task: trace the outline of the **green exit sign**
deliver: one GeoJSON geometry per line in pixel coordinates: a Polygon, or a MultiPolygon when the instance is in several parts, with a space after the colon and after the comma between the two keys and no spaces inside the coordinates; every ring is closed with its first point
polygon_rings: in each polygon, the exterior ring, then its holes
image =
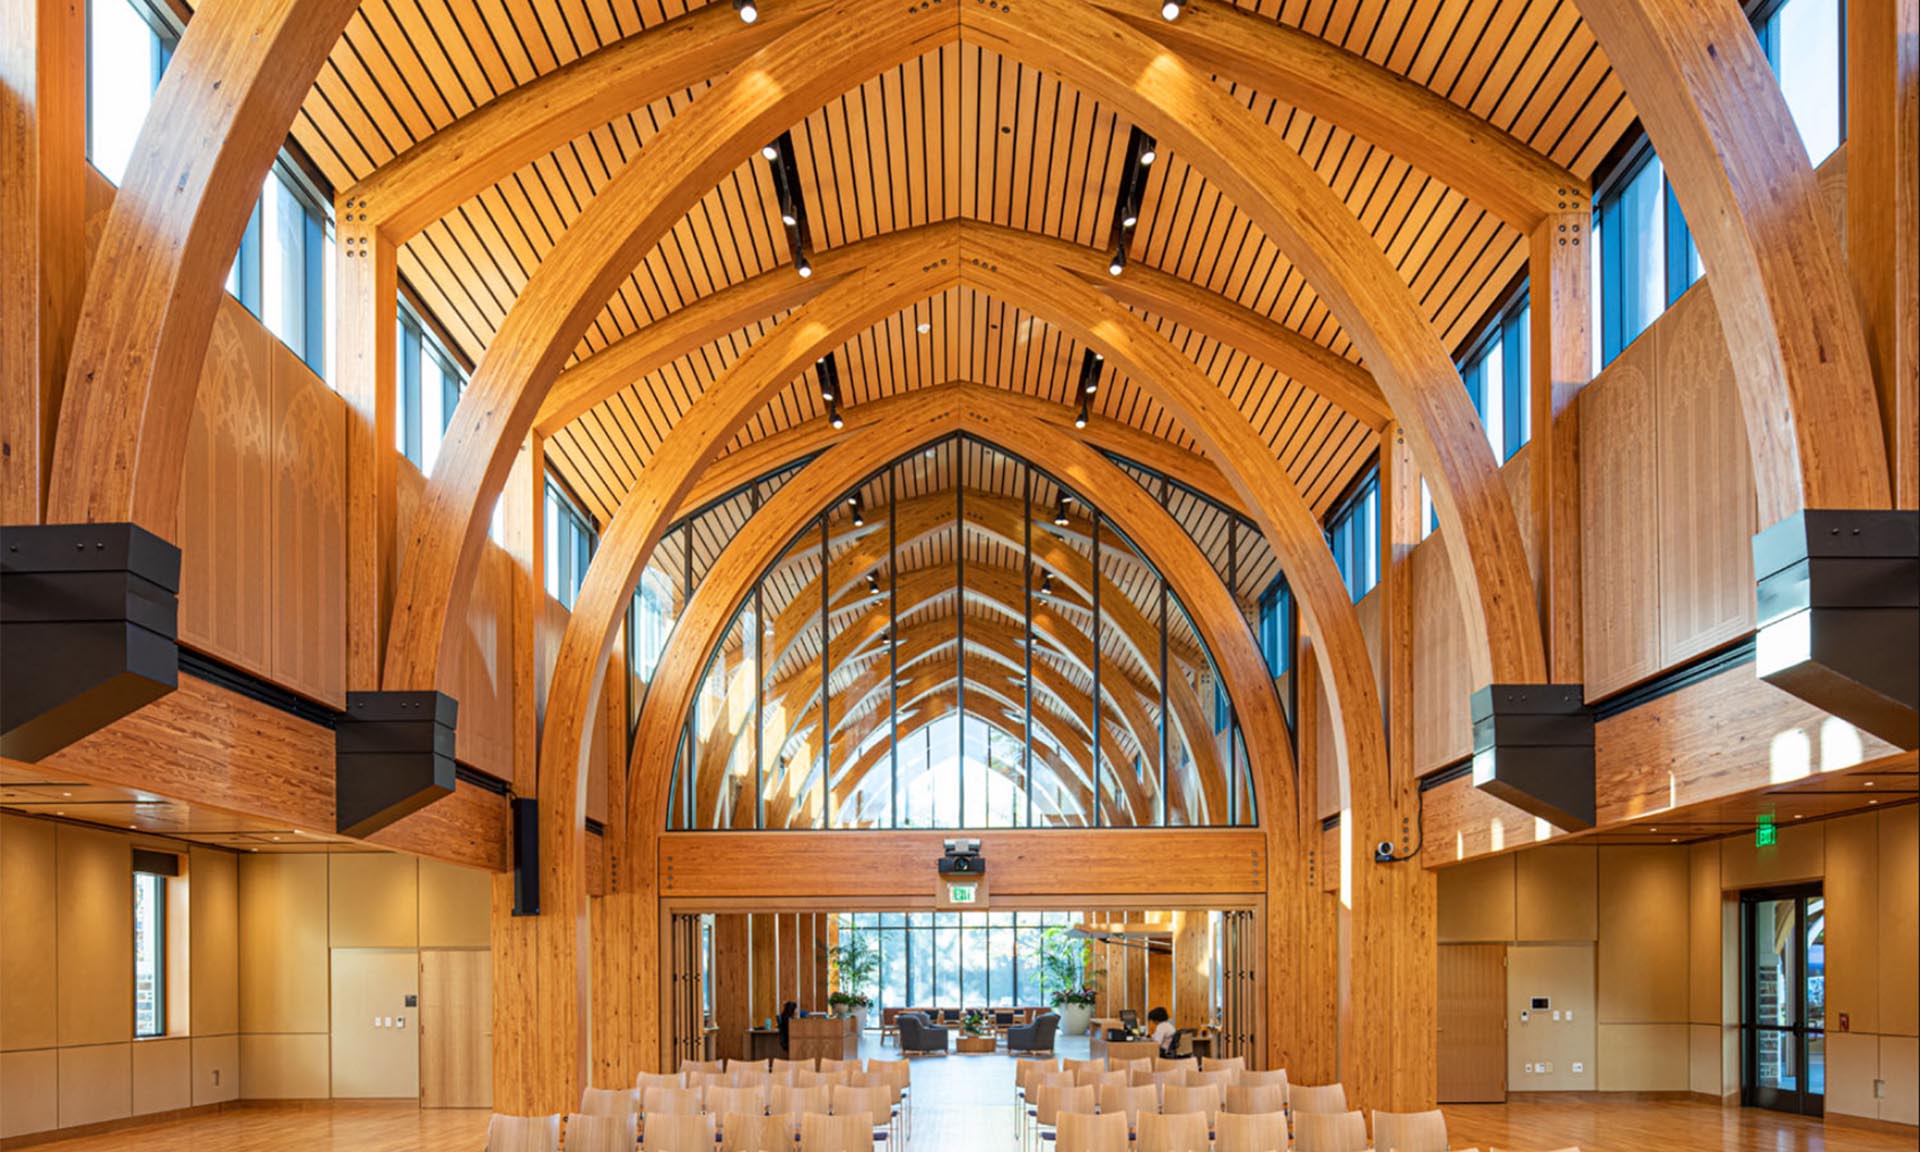
{"type": "Polygon", "coordinates": [[[948,883],[948,901],[953,904],[972,904],[976,902],[977,896],[977,885],[970,883],[948,883]]]}
{"type": "Polygon", "coordinates": [[[1777,828],[1771,820],[1763,819],[1757,823],[1755,841],[1757,846],[1762,847],[1774,846],[1777,842],[1777,828]]]}

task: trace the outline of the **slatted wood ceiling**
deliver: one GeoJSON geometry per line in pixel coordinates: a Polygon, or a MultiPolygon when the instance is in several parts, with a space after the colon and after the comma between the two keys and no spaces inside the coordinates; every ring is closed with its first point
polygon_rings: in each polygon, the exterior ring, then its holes
{"type": "MultiPolygon", "coordinates": [[[[1099,246],[1105,245],[1128,124],[1098,100],[975,45],[954,44],[870,79],[794,126],[794,142],[817,248],[832,248],[915,224],[964,216],[1099,246]]],[[[608,43],[696,6],[643,0],[367,0],[349,26],[298,117],[293,134],[336,188],[344,188],[419,140],[504,91],[608,43]]],[[[1321,36],[1448,97],[1582,175],[1589,175],[1634,115],[1570,0],[1272,0],[1243,6],[1321,36]]],[[[670,118],[699,96],[698,88],[655,103],[572,141],[477,196],[403,246],[400,270],[470,360],[477,360],[531,271],[586,204],[670,118]]],[[[1227,86],[1318,171],[1378,239],[1447,343],[1457,343],[1525,264],[1525,238],[1447,185],[1330,124],[1244,88],[1227,86]]],[[[852,403],[961,377],[1066,402],[1079,360],[1074,342],[1007,303],[958,287],[891,318],[848,344],[842,373],[852,403]]],[[[1344,356],[1356,353],[1319,298],[1249,221],[1176,154],[1153,166],[1131,256],[1193,280],[1293,327],[1344,356]]],[[[789,260],[766,165],[755,158],[736,169],[651,253],[597,319],[575,356],[587,356],[683,305],[789,260]]],[[[551,440],[554,466],[604,521],[674,421],[775,318],[765,318],[665,367],[594,410],[551,440]]],[[[1321,512],[1374,452],[1374,434],[1270,368],[1163,321],[1159,327],[1234,397],[1321,512]]],[[[1187,447],[1186,433],[1130,380],[1104,381],[1098,410],[1187,447]]],[[[810,380],[789,387],[741,433],[741,444],[822,414],[810,380]]]]}

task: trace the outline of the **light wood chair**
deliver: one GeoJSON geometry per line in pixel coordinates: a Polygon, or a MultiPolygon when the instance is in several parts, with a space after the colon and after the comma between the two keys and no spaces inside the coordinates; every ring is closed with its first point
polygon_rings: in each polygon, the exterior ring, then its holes
{"type": "Polygon", "coordinates": [[[1281,1113],[1285,1111],[1286,1100],[1283,1086],[1272,1084],[1253,1086],[1236,1084],[1226,1087],[1222,1107],[1225,1112],[1246,1115],[1281,1113]]]}
{"type": "Polygon", "coordinates": [[[1202,1113],[1210,1126],[1220,1111],[1221,1093],[1219,1086],[1214,1084],[1191,1086],[1169,1085],[1164,1088],[1162,1102],[1162,1111],[1167,1114],[1202,1113]]]}
{"type": "Polygon", "coordinates": [[[771,1071],[777,1074],[783,1072],[789,1072],[802,1070],[810,1072],[817,1071],[817,1059],[794,1060],[778,1058],[774,1058],[771,1062],[771,1071]]]}
{"type": "Polygon", "coordinates": [[[578,1114],[616,1116],[638,1113],[640,1107],[640,1091],[636,1089],[607,1089],[588,1087],[583,1090],[578,1114]]]}
{"type": "Polygon", "coordinates": [[[704,1090],[702,1103],[705,1111],[716,1116],[725,1116],[730,1114],[765,1115],[771,1086],[748,1085],[732,1086],[709,1085],[704,1090]]]}
{"type": "Polygon", "coordinates": [[[872,1117],[864,1112],[841,1115],[825,1115],[809,1113],[802,1117],[800,1148],[802,1152],[873,1152],[873,1130],[872,1117]]]}
{"type": "Polygon", "coordinates": [[[1201,1071],[1219,1071],[1242,1072],[1247,1071],[1245,1057],[1203,1057],[1198,1060],[1201,1071]]]}
{"type": "Polygon", "coordinates": [[[657,1115],[694,1115],[702,1112],[702,1089],[654,1087],[645,1090],[642,1099],[642,1113],[647,1118],[646,1127],[651,1130],[651,1118],[657,1115]]]}
{"type": "Polygon", "coordinates": [[[782,1115],[772,1116],[738,1113],[720,1116],[718,1128],[719,1152],[784,1152],[793,1147],[795,1130],[791,1119],[782,1115]]]}
{"type": "Polygon", "coordinates": [[[1366,1152],[1369,1146],[1364,1115],[1359,1111],[1294,1113],[1294,1152],[1366,1152]]]}
{"type": "Polygon", "coordinates": [[[1156,1056],[1151,1058],[1153,1062],[1153,1070],[1158,1071],[1184,1071],[1196,1066],[1192,1059],[1162,1057],[1156,1056]]]}
{"type": "Polygon", "coordinates": [[[1105,1060],[1079,1060],[1067,1058],[1061,1061],[1061,1070],[1076,1076],[1076,1083],[1079,1083],[1078,1075],[1082,1069],[1092,1069],[1096,1071],[1106,1071],[1105,1060]]]}
{"type": "Polygon", "coordinates": [[[1373,1112],[1373,1143],[1378,1152],[1447,1152],[1448,1142],[1445,1119],[1438,1109],[1412,1113],[1373,1112]]]}
{"type": "Polygon", "coordinates": [[[817,1070],[823,1073],[850,1071],[858,1072],[865,1070],[865,1063],[862,1059],[844,1060],[825,1058],[819,1058],[817,1062],[817,1070]]]}
{"type": "Polygon", "coordinates": [[[1287,1152],[1289,1145],[1288,1121],[1285,1113],[1277,1110],[1271,1113],[1251,1114],[1224,1112],[1216,1120],[1214,1152],[1287,1152]]]}
{"type": "Polygon", "coordinates": [[[1283,1103],[1286,1099],[1289,1087],[1288,1075],[1285,1069],[1273,1069],[1271,1070],[1250,1070],[1242,1072],[1237,1082],[1239,1086],[1252,1087],[1275,1085],[1281,1087],[1283,1103]]]}
{"type": "Polygon", "coordinates": [[[1149,1072],[1153,1071],[1153,1057],[1143,1057],[1132,1059],[1118,1059],[1109,1057],[1108,1062],[1109,1069],[1126,1071],[1130,1073],[1141,1070],[1149,1072]]]}
{"type": "Polygon", "coordinates": [[[1059,1152],[1129,1152],[1129,1132],[1126,1117],[1120,1113],[1109,1114],[1062,1113],[1057,1117],[1056,1146],[1059,1152]]]}
{"type": "Polygon", "coordinates": [[[1288,1094],[1290,1110],[1297,1115],[1301,1113],[1342,1113],[1348,1110],[1344,1086],[1339,1083],[1318,1086],[1294,1084],[1290,1086],[1288,1094]]]}
{"type": "Polygon", "coordinates": [[[1208,1118],[1200,1112],[1161,1114],[1141,1113],[1136,1144],[1137,1152],[1209,1152],[1210,1144],[1208,1118]]]}
{"type": "Polygon", "coordinates": [[[806,1112],[831,1113],[831,1087],[823,1083],[805,1087],[782,1085],[774,1085],[770,1093],[767,1110],[772,1113],[799,1115],[806,1112]]]}
{"type": "Polygon", "coordinates": [[[568,1116],[565,1128],[565,1152],[633,1152],[638,1142],[637,1116],[630,1112],[621,1114],[591,1113],[575,1113],[568,1116]]]}
{"type": "Polygon", "coordinates": [[[1225,1089],[1236,1082],[1238,1073],[1231,1071],[1211,1071],[1189,1070],[1185,1076],[1185,1083],[1189,1086],[1202,1086],[1210,1084],[1218,1086],[1224,1095],[1225,1089]]]}
{"type": "Polygon", "coordinates": [[[1032,1134],[1043,1142],[1054,1139],[1054,1129],[1061,1113],[1092,1113],[1096,1111],[1097,1099],[1093,1087],[1089,1085],[1065,1085],[1054,1081],[1065,1078],[1064,1072],[1059,1078],[1051,1078],[1038,1086],[1035,1107],[1032,1114],[1032,1134]]]}
{"type": "Polygon", "coordinates": [[[873,1120],[874,1131],[869,1134],[869,1143],[888,1138],[891,1132],[892,1108],[892,1088],[883,1083],[854,1086],[834,1086],[831,1090],[831,1111],[832,1115],[865,1114],[873,1120]]]}
{"type": "Polygon", "coordinates": [[[642,1147],[648,1152],[711,1152],[715,1147],[715,1122],[712,1116],[704,1114],[650,1114],[645,1123],[642,1147]]]}
{"type": "Polygon", "coordinates": [[[636,1075],[635,1088],[643,1093],[648,1088],[656,1087],[687,1088],[687,1071],[669,1073],[657,1073],[641,1072],[636,1075]]]}
{"type": "Polygon", "coordinates": [[[711,1073],[724,1072],[727,1062],[723,1060],[704,1061],[700,1060],[682,1060],[679,1069],[682,1073],[711,1073]]]}
{"type": "Polygon", "coordinates": [[[1157,1112],[1159,1108],[1158,1088],[1150,1084],[1124,1087],[1110,1084],[1099,1087],[1099,1109],[1102,1114],[1117,1114],[1125,1116],[1129,1128],[1137,1127],[1139,1115],[1144,1112],[1157,1112]]]}
{"type": "Polygon", "coordinates": [[[1129,1085],[1131,1073],[1125,1069],[1102,1071],[1084,1080],[1076,1077],[1076,1084],[1089,1084],[1095,1088],[1096,1092],[1102,1087],[1111,1085],[1124,1087],[1129,1085]]]}
{"type": "Polygon", "coordinates": [[[748,1086],[769,1087],[773,1082],[773,1074],[769,1068],[758,1064],[731,1067],[727,1070],[725,1082],[732,1087],[748,1086]]]}
{"type": "Polygon", "coordinates": [[[1164,1102],[1165,1089],[1170,1086],[1185,1086],[1186,1071],[1182,1069],[1169,1069],[1152,1072],[1148,1075],[1147,1082],[1153,1084],[1164,1102]]]}
{"type": "Polygon", "coordinates": [[[485,1152],[558,1152],[560,1145],[560,1128],[561,1118],[558,1114],[530,1117],[495,1114],[490,1117],[485,1152]]]}

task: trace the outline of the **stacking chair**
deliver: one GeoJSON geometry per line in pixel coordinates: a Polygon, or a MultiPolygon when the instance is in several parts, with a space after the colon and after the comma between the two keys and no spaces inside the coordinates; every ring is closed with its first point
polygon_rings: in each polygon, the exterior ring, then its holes
{"type": "Polygon", "coordinates": [[[1284,1112],[1287,1103],[1283,1085],[1267,1084],[1263,1085],[1231,1085],[1226,1088],[1222,1111],[1242,1115],[1256,1115],[1284,1112]]]}
{"type": "Polygon", "coordinates": [[[640,1091],[636,1089],[607,1089],[588,1087],[583,1090],[578,1114],[612,1116],[630,1115],[640,1111],[640,1091]]]}
{"type": "Polygon", "coordinates": [[[1185,1076],[1185,1084],[1189,1086],[1203,1086],[1211,1084],[1220,1088],[1223,1096],[1227,1088],[1236,1082],[1238,1072],[1226,1071],[1211,1071],[1189,1070],[1185,1076]]]}
{"type": "Polygon", "coordinates": [[[1153,1084],[1135,1086],[1105,1085],[1099,1088],[1099,1109],[1102,1115],[1124,1115],[1129,1129],[1136,1128],[1141,1113],[1159,1111],[1158,1089],[1153,1084]]]}
{"type": "Polygon", "coordinates": [[[1154,1056],[1152,1058],[1154,1071],[1183,1071],[1195,1067],[1194,1060],[1185,1058],[1154,1056]]]}
{"type": "Polygon", "coordinates": [[[683,1088],[688,1086],[687,1080],[688,1072],[683,1071],[671,1073],[654,1073],[642,1072],[636,1075],[635,1088],[643,1093],[647,1088],[658,1087],[683,1088]]]}
{"type": "Polygon", "coordinates": [[[1048,1085],[1052,1085],[1060,1089],[1070,1089],[1074,1086],[1072,1074],[1064,1070],[1052,1072],[1043,1072],[1030,1076],[1026,1094],[1026,1105],[1023,1112],[1024,1122],[1022,1126],[1023,1136],[1034,1130],[1038,1123],[1038,1103],[1040,1090],[1048,1085]]]}
{"type": "Polygon", "coordinates": [[[1307,1113],[1341,1113],[1347,1111],[1346,1095],[1342,1084],[1335,1083],[1323,1086],[1291,1085],[1288,1094],[1290,1109],[1294,1114],[1307,1113]]]}
{"type": "Polygon", "coordinates": [[[1294,1127],[1295,1152],[1366,1152],[1369,1146],[1364,1115],[1357,1111],[1340,1112],[1295,1112],[1294,1127]]]}
{"type": "Polygon", "coordinates": [[[682,1060],[679,1070],[684,1074],[699,1073],[716,1073],[723,1072],[726,1067],[726,1060],[713,1060],[709,1061],[695,1060],[682,1060]]]}
{"type": "Polygon", "coordinates": [[[530,1117],[493,1114],[489,1121],[485,1152],[558,1152],[560,1145],[560,1126],[561,1118],[558,1114],[530,1117]]]}
{"type": "Polygon", "coordinates": [[[1201,1071],[1219,1071],[1246,1072],[1246,1063],[1244,1057],[1203,1057],[1198,1060],[1201,1071]]]}
{"type": "Polygon", "coordinates": [[[771,1071],[776,1075],[785,1072],[791,1072],[799,1070],[816,1071],[816,1059],[795,1060],[776,1058],[771,1061],[771,1071]]]}
{"type": "Polygon", "coordinates": [[[1164,1104],[1166,1088],[1174,1086],[1185,1086],[1185,1072],[1180,1070],[1161,1070],[1149,1074],[1148,1081],[1155,1086],[1158,1095],[1164,1104]]]}
{"type": "Polygon", "coordinates": [[[1205,1118],[1210,1127],[1220,1111],[1221,1094],[1219,1086],[1211,1084],[1193,1086],[1168,1085],[1163,1091],[1162,1110],[1165,1114],[1201,1113],[1205,1118]]]}
{"type": "Polygon", "coordinates": [[[746,1065],[730,1066],[727,1071],[725,1083],[733,1087],[752,1086],[765,1088],[773,1084],[773,1074],[765,1065],[756,1063],[746,1065]]]}
{"type": "Polygon", "coordinates": [[[719,1136],[719,1152],[770,1152],[790,1150],[794,1147],[798,1117],[755,1115],[734,1113],[721,1118],[719,1136]]]}
{"type": "Polygon", "coordinates": [[[1058,1118],[1061,1113],[1094,1113],[1097,1105],[1094,1089],[1090,1086],[1069,1086],[1045,1081],[1038,1088],[1033,1118],[1033,1131],[1041,1142],[1054,1141],[1058,1118]]]}
{"type": "Polygon", "coordinates": [[[1079,1083],[1078,1076],[1082,1069],[1086,1069],[1096,1072],[1106,1070],[1104,1060],[1079,1060],[1066,1058],[1061,1060],[1061,1071],[1076,1076],[1076,1083],[1079,1083]]]}
{"type": "Polygon", "coordinates": [[[1106,1085],[1128,1086],[1130,1082],[1130,1073],[1124,1070],[1108,1070],[1097,1072],[1090,1076],[1076,1075],[1076,1084],[1089,1084],[1097,1090],[1106,1085]]]}
{"type": "Polygon", "coordinates": [[[1380,1152],[1447,1152],[1448,1142],[1444,1115],[1438,1110],[1409,1113],[1394,1113],[1375,1110],[1373,1114],[1374,1146],[1380,1152]]]}
{"type": "Polygon", "coordinates": [[[817,1062],[818,1070],[822,1073],[829,1073],[847,1071],[864,1071],[865,1064],[861,1059],[843,1060],[827,1058],[819,1058],[817,1062]]]}
{"type": "Polygon", "coordinates": [[[1109,1057],[1108,1062],[1109,1068],[1113,1070],[1123,1070],[1131,1073],[1137,1071],[1151,1072],[1153,1068],[1153,1057],[1144,1057],[1133,1059],[1117,1059],[1109,1057]]]}
{"type": "Polygon", "coordinates": [[[1277,1111],[1263,1114],[1238,1114],[1224,1111],[1217,1119],[1214,1152],[1288,1152],[1288,1122],[1285,1113],[1277,1111]]]}
{"type": "Polygon", "coordinates": [[[711,1152],[715,1147],[715,1122],[711,1115],[695,1113],[691,1114],[649,1114],[645,1127],[642,1148],[649,1152],[711,1152]]]}
{"type": "Polygon", "coordinates": [[[1271,1070],[1248,1070],[1241,1073],[1237,1083],[1242,1086],[1255,1087],[1269,1085],[1277,1085],[1281,1087],[1284,1095],[1289,1082],[1286,1070],[1281,1069],[1271,1070]]]}
{"type": "Polygon", "coordinates": [[[873,1152],[873,1128],[871,1115],[857,1113],[833,1115],[809,1113],[802,1117],[800,1148],[802,1152],[873,1152]]]}
{"type": "Polygon", "coordinates": [[[711,1115],[722,1117],[732,1114],[751,1115],[765,1115],[770,1087],[755,1085],[727,1086],[710,1085],[704,1089],[703,1104],[704,1110],[711,1115]]]}
{"type": "Polygon", "coordinates": [[[1126,1118],[1121,1114],[1061,1113],[1058,1117],[1056,1146],[1059,1152],[1129,1152],[1129,1133],[1126,1118]]]}
{"type": "Polygon", "coordinates": [[[651,1132],[654,1117],[669,1115],[696,1115],[702,1112],[702,1093],[700,1089],[655,1087],[644,1090],[642,1101],[642,1112],[645,1118],[645,1128],[651,1132]]]}
{"type": "Polygon", "coordinates": [[[824,1083],[804,1087],[775,1084],[771,1089],[767,1109],[771,1113],[797,1116],[808,1112],[831,1113],[831,1088],[824,1083]]]}
{"type": "Polygon", "coordinates": [[[1160,1114],[1142,1113],[1139,1119],[1138,1138],[1136,1142],[1137,1152],[1208,1152],[1210,1146],[1209,1127],[1206,1115],[1197,1112],[1160,1114]]]}
{"type": "Polygon", "coordinates": [[[893,1090],[893,1103],[897,1111],[904,1138],[911,1139],[911,1063],[903,1058],[891,1060],[873,1060],[868,1063],[868,1080],[887,1084],[893,1090]]]}
{"type": "Polygon", "coordinates": [[[565,1128],[565,1152],[633,1152],[638,1142],[636,1115],[630,1112],[621,1114],[593,1113],[573,1113],[568,1116],[565,1128]]]}
{"type": "Polygon", "coordinates": [[[831,1114],[836,1115],[860,1114],[868,1116],[872,1123],[872,1129],[868,1135],[868,1144],[887,1139],[891,1133],[892,1100],[890,1086],[883,1084],[853,1086],[834,1086],[831,1090],[831,1114]]]}

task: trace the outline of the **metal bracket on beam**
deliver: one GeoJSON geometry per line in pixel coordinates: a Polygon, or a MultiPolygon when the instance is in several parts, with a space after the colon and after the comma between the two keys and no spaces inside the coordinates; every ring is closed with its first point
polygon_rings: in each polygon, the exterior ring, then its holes
{"type": "Polygon", "coordinates": [[[1905,750],[1920,744],[1920,513],[1912,510],[1804,510],[1754,535],[1752,543],[1757,599],[1756,673],[1764,680],[1905,750]]]}
{"type": "Polygon", "coordinates": [[[1585,702],[1581,684],[1495,685],[1478,690],[1471,698],[1473,742],[1472,777],[1474,786],[1561,829],[1581,830],[1593,827],[1596,819],[1596,791],[1593,712],[1585,702]]]}
{"type": "Polygon", "coordinates": [[[132,523],[0,526],[0,756],[35,762],[121,718],[178,687],[177,599],[181,553],[171,543],[132,523]]]}
{"type": "Polygon", "coordinates": [[[345,836],[364,837],[399,820],[455,790],[455,743],[458,702],[438,691],[349,692],[347,709],[336,722],[336,829],[345,836]]]}

